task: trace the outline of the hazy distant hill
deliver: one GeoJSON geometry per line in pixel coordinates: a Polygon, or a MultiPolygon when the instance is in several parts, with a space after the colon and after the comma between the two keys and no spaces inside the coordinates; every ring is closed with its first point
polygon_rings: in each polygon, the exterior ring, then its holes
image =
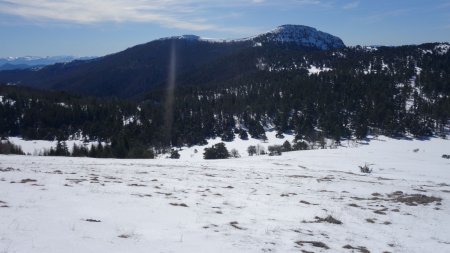
{"type": "Polygon", "coordinates": [[[90,60],[96,57],[85,57],[63,56],[40,57],[32,56],[25,56],[23,57],[14,57],[0,58],[0,71],[5,70],[25,69],[29,69],[34,68],[36,71],[36,68],[40,68],[44,66],[51,65],[57,63],[65,63],[70,62],[76,60],[90,60]]]}

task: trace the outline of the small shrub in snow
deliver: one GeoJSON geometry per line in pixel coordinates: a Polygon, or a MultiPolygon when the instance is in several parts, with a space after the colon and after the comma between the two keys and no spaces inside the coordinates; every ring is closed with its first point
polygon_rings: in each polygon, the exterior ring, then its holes
{"type": "Polygon", "coordinates": [[[330,215],[324,218],[319,217],[317,216],[315,217],[316,221],[316,222],[320,223],[324,222],[328,223],[341,225],[342,223],[341,221],[336,219],[330,215]]]}
{"type": "Polygon", "coordinates": [[[314,247],[322,248],[326,249],[330,249],[329,248],[325,243],[317,241],[298,241],[295,243],[301,246],[304,246],[304,244],[310,244],[314,247]]]}
{"type": "Polygon", "coordinates": [[[309,148],[308,144],[304,141],[299,141],[295,142],[293,146],[293,150],[307,150],[309,148]]]}
{"type": "Polygon", "coordinates": [[[443,153],[442,158],[446,159],[450,159],[450,155],[448,154],[444,154],[443,153]]]}
{"type": "Polygon", "coordinates": [[[283,149],[281,145],[273,145],[268,147],[269,155],[272,156],[280,156],[282,153],[282,149],[283,149]]]}
{"type": "Polygon", "coordinates": [[[230,154],[231,157],[235,158],[239,158],[240,156],[239,152],[237,152],[239,151],[235,149],[231,149],[230,154]]]}
{"type": "Polygon", "coordinates": [[[173,159],[179,159],[180,157],[180,155],[177,150],[172,150],[171,153],[170,158],[173,159]]]}
{"type": "Polygon", "coordinates": [[[363,166],[359,166],[361,172],[364,173],[371,173],[372,171],[372,169],[368,166],[370,165],[366,164],[363,166]]]}
{"type": "Polygon", "coordinates": [[[247,153],[248,151],[249,156],[258,155],[262,155],[266,154],[264,146],[260,144],[255,145],[257,146],[252,145],[247,148],[247,153]]]}
{"type": "Polygon", "coordinates": [[[259,155],[264,155],[266,154],[265,147],[263,146],[264,145],[258,144],[256,146],[256,154],[259,155]]]}
{"type": "Polygon", "coordinates": [[[247,149],[247,151],[250,157],[251,156],[256,155],[256,146],[251,145],[251,147],[250,145],[247,149]]]}
{"type": "Polygon", "coordinates": [[[292,147],[289,141],[286,140],[283,144],[282,146],[282,150],[283,152],[287,152],[292,151],[292,147]]]}

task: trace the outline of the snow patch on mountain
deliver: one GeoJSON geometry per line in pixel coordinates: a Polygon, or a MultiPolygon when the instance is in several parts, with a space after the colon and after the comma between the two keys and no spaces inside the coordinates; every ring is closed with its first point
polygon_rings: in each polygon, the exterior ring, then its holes
{"type": "Polygon", "coordinates": [[[369,46],[365,46],[363,47],[362,47],[364,51],[369,52],[373,52],[378,51],[378,48],[376,47],[369,46]]]}
{"type": "Polygon", "coordinates": [[[434,50],[437,54],[442,55],[446,54],[448,53],[450,48],[450,44],[439,44],[434,47],[434,50]]]}
{"type": "Polygon", "coordinates": [[[9,98],[5,98],[4,96],[0,96],[0,104],[4,105],[8,105],[11,106],[15,105],[16,101],[9,98]]]}
{"type": "Polygon", "coordinates": [[[318,48],[324,50],[339,48],[343,48],[346,46],[341,39],[337,37],[327,33],[323,32],[311,27],[299,25],[282,25],[273,30],[263,34],[254,37],[249,39],[253,41],[265,43],[263,42],[293,43],[299,45],[297,46],[302,46],[318,48]]]}
{"type": "Polygon", "coordinates": [[[332,69],[327,67],[319,67],[312,65],[310,65],[308,69],[306,70],[308,70],[308,74],[311,75],[316,75],[322,72],[325,72],[332,71],[332,69]]]}
{"type": "Polygon", "coordinates": [[[240,42],[244,42],[248,41],[253,42],[253,47],[258,47],[262,46],[266,43],[274,42],[281,43],[293,43],[299,46],[317,48],[322,50],[326,50],[340,48],[344,48],[345,45],[341,39],[328,33],[323,32],[311,27],[300,25],[282,25],[273,30],[265,33],[250,37],[239,39],[225,40],[227,39],[217,39],[205,38],[194,35],[188,35],[174,36],[158,39],[161,40],[167,40],[176,39],[194,41],[202,41],[218,43],[240,42]]]}
{"type": "Polygon", "coordinates": [[[430,49],[429,48],[425,49],[421,48],[419,50],[423,55],[430,54],[444,55],[448,53],[450,49],[450,44],[446,43],[441,43],[436,45],[435,44],[434,48],[430,49]]]}
{"type": "Polygon", "coordinates": [[[125,117],[124,115],[123,120],[123,126],[126,126],[131,124],[142,125],[142,123],[138,117],[137,116],[133,116],[125,117]]]}

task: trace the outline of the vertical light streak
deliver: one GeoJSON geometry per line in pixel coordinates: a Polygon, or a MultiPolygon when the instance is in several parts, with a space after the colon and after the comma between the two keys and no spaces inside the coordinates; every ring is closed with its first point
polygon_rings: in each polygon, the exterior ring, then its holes
{"type": "Polygon", "coordinates": [[[171,139],[173,125],[174,109],[174,92],[176,84],[176,49],[175,40],[173,40],[171,45],[170,52],[168,78],[166,93],[166,98],[164,106],[165,112],[164,118],[165,134],[166,139],[168,143],[172,144],[171,139]]]}

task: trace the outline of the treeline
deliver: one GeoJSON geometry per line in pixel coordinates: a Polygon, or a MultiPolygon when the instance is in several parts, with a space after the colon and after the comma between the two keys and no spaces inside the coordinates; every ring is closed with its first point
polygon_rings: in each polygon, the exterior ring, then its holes
{"type": "Polygon", "coordinates": [[[150,159],[155,157],[154,151],[150,148],[138,147],[126,148],[128,147],[115,144],[107,144],[100,142],[93,144],[89,145],[91,146],[80,144],[82,145],[73,144],[71,151],[65,141],[58,141],[56,146],[44,151],[41,155],[46,156],[64,156],[81,157],[104,158],[116,158],[139,159],[150,159]]]}
{"type": "Polygon", "coordinates": [[[21,147],[16,145],[12,143],[7,140],[0,140],[0,154],[5,154],[9,155],[11,154],[20,155],[24,155],[24,153],[21,148],[21,147]]]}
{"type": "MultiPolygon", "coordinates": [[[[99,146],[101,150],[97,152],[96,147],[90,148],[88,154],[83,150],[79,151],[75,149],[75,155],[95,157],[140,158],[153,157],[151,144],[156,142],[155,138],[159,136],[158,131],[162,130],[156,126],[160,112],[150,107],[141,109],[139,104],[135,102],[112,99],[89,98],[71,95],[65,93],[40,91],[22,87],[0,86],[0,136],[6,137],[13,136],[20,136],[27,140],[39,139],[44,140],[55,140],[82,139],[87,142],[92,141],[108,143],[105,147],[99,146]]],[[[61,149],[56,147],[49,151],[52,155],[60,155],[61,149]]],[[[67,155],[64,151],[62,154],[67,155]]]]}

